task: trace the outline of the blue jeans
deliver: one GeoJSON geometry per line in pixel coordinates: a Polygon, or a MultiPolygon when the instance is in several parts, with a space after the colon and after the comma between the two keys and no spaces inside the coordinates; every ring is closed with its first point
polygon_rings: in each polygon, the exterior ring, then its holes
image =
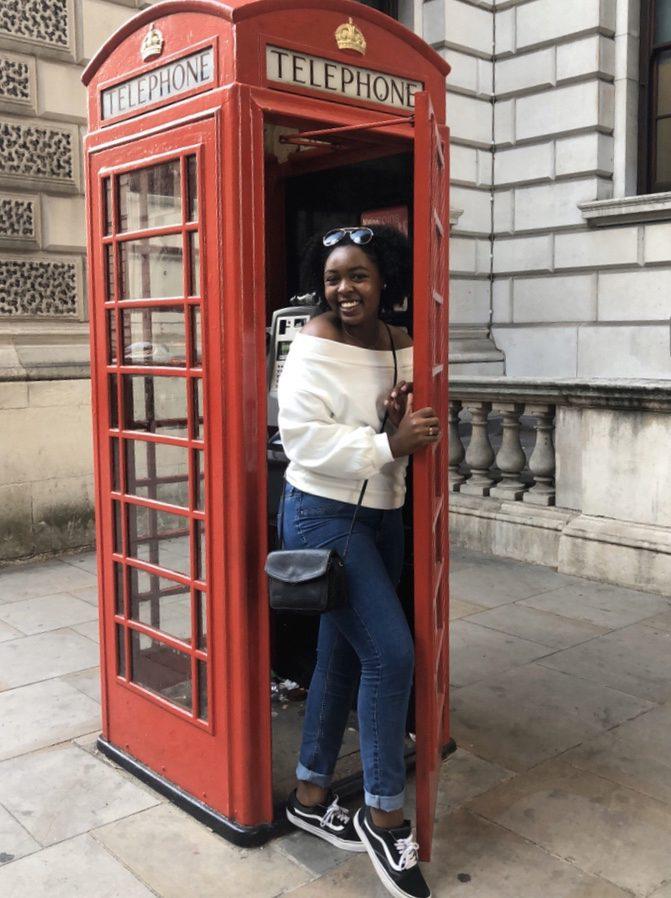
{"type": "MultiPolygon", "coordinates": [[[[414,642],[396,590],[403,563],[403,525],[401,509],[386,511],[361,507],[346,559],[346,573],[349,601],[348,607],[321,615],[316,666],[309,689],[297,778],[328,788],[336,764],[356,684],[360,675],[357,707],[366,804],[388,812],[403,807],[405,787],[404,743],[406,718],[414,668],[414,642]]],[[[284,548],[333,547],[343,554],[355,507],[351,504],[308,494],[286,483],[285,491],[284,548]]]]}

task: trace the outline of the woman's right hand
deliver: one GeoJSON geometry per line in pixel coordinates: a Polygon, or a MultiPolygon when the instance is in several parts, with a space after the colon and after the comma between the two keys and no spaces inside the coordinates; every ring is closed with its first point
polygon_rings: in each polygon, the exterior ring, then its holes
{"type": "Polygon", "coordinates": [[[427,407],[413,412],[413,393],[408,393],[405,414],[400,423],[396,432],[388,438],[392,453],[395,458],[411,455],[419,449],[436,442],[440,439],[440,423],[433,408],[427,407]]]}

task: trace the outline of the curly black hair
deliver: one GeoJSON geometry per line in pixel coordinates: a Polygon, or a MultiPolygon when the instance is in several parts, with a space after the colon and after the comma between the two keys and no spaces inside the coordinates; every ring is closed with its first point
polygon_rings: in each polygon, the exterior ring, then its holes
{"type": "MultiPolygon", "coordinates": [[[[368,244],[360,245],[354,243],[348,233],[336,246],[356,245],[377,264],[385,286],[382,291],[380,302],[380,316],[391,314],[394,306],[402,302],[409,293],[412,281],[411,256],[408,238],[393,226],[372,226],[374,236],[368,244]]],[[[324,271],[326,260],[336,247],[325,247],[322,242],[323,234],[317,233],[311,237],[305,246],[302,257],[300,272],[301,293],[315,293],[318,300],[317,314],[328,310],[324,292],[324,271]]]]}

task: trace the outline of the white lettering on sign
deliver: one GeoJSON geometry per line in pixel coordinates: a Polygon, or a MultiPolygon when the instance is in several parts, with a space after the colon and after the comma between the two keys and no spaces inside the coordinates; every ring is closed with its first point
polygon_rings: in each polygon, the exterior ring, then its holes
{"type": "Polygon", "coordinates": [[[401,109],[414,109],[414,94],[423,89],[423,83],[398,76],[268,45],[266,49],[266,73],[269,81],[303,87],[322,92],[331,93],[401,109]]]}
{"type": "Polygon", "coordinates": [[[210,46],[196,53],[182,58],[106,89],[101,92],[102,104],[102,118],[106,119],[137,110],[162,100],[166,100],[213,81],[214,75],[214,62],[213,47],[210,46]]]}

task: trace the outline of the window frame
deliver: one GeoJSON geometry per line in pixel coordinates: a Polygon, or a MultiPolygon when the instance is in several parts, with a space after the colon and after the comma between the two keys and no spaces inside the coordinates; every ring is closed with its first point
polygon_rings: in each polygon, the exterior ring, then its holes
{"type": "Polygon", "coordinates": [[[376,9],[388,15],[395,20],[399,20],[399,5],[398,0],[371,0],[371,2],[365,2],[365,0],[357,0],[364,5],[376,9]]]}
{"type": "Polygon", "coordinates": [[[654,76],[656,59],[662,53],[671,49],[671,41],[658,45],[654,45],[655,14],[658,0],[641,0],[639,78],[638,179],[638,194],[658,193],[671,191],[671,180],[662,183],[656,180],[657,139],[657,124],[658,118],[656,114],[657,94],[657,84],[654,76]]]}

